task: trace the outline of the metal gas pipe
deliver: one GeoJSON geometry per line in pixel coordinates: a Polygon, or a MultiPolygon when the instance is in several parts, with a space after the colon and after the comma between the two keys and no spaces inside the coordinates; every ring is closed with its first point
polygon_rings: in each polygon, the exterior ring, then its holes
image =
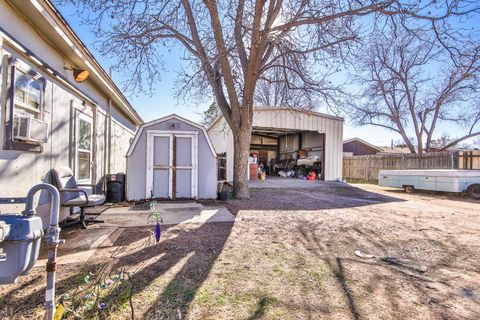
{"type": "Polygon", "coordinates": [[[29,191],[27,196],[25,209],[22,213],[23,215],[28,216],[34,215],[33,204],[34,195],[41,190],[46,190],[51,194],[50,223],[44,236],[48,250],[46,270],[47,272],[47,283],[45,297],[46,320],[52,320],[55,313],[55,276],[57,249],[58,245],[64,243],[64,240],[59,239],[60,231],[59,225],[60,201],[60,196],[58,190],[52,185],[43,183],[34,186],[29,191]]]}

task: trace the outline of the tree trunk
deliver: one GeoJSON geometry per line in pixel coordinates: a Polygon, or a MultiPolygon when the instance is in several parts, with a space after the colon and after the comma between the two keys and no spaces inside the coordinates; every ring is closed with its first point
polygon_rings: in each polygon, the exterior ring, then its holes
{"type": "Polygon", "coordinates": [[[234,141],[234,172],[233,181],[234,197],[238,199],[244,199],[249,197],[248,176],[248,159],[250,151],[251,133],[251,125],[243,126],[238,130],[232,130],[234,141]]]}

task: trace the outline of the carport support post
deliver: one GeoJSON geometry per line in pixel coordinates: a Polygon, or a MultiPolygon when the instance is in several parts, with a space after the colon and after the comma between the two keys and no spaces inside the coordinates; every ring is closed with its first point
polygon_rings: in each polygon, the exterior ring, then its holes
{"type": "Polygon", "coordinates": [[[323,133],[322,136],[322,154],[321,171],[321,180],[324,181],[325,179],[325,172],[326,166],[325,162],[326,156],[325,152],[326,148],[325,146],[326,142],[326,133],[323,133]]]}

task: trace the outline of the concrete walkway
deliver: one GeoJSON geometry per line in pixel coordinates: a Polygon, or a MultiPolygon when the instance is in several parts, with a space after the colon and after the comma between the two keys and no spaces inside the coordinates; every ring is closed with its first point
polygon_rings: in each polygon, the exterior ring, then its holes
{"type": "MultiPolygon", "coordinates": [[[[234,217],[225,207],[205,207],[201,204],[193,202],[182,203],[172,202],[160,202],[156,204],[156,209],[160,214],[163,219],[162,225],[193,223],[224,222],[229,222],[234,221],[234,217]]],[[[100,217],[104,222],[101,226],[108,227],[139,227],[149,225],[148,221],[149,217],[152,212],[148,204],[139,204],[132,207],[114,207],[109,209],[102,213],[100,217]]]]}
{"type": "MultiPolygon", "coordinates": [[[[73,229],[68,228],[61,231],[61,238],[66,240],[65,244],[59,245],[57,262],[65,264],[75,263],[86,261],[92,257],[97,249],[112,247],[126,228],[135,227],[147,227],[154,228],[155,221],[149,221],[149,217],[152,212],[148,203],[144,204],[140,204],[130,207],[113,207],[108,209],[97,218],[105,223],[92,224],[85,230],[77,228],[73,229]]],[[[160,213],[163,219],[162,225],[187,224],[199,224],[217,222],[232,222],[236,219],[225,207],[205,207],[201,204],[193,202],[180,203],[178,202],[159,202],[156,206],[156,210],[160,213]]],[[[36,263],[39,265],[44,265],[46,256],[45,248],[42,248],[41,259],[36,263]]]]}

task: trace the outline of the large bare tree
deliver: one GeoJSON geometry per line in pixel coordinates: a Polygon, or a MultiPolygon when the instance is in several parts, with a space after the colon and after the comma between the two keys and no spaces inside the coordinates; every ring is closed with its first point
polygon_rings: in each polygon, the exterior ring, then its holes
{"type": "Polygon", "coordinates": [[[351,114],[358,124],[379,126],[397,132],[402,138],[412,153],[428,152],[432,144],[435,131],[441,123],[454,122],[459,126],[468,127],[468,133],[443,147],[447,148],[467,139],[480,134],[480,43],[476,43],[469,39],[455,45],[447,45],[444,38],[437,38],[434,32],[426,32],[422,30],[400,30],[390,27],[386,33],[384,30],[374,33],[358,56],[356,68],[358,73],[354,75],[355,83],[362,87],[361,97],[349,104],[351,114]],[[414,142],[409,138],[410,134],[414,135],[414,142]]]}
{"type": "MultiPolygon", "coordinates": [[[[363,29],[359,20],[369,16],[368,24],[375,24],[378,18],[383,17],[382,23],[394,23],[403,28],[408,26],[411,21],[420,21],[431,29],[432,22],[440,22],[453,15],[465,14],[479,9],[475,0],[416,1],[412,0],[275,0],[191,1],[187,0],[169,1],[145,0],[71,0],[89,16],[101,41],[99,47],[104,55],[115,57],[119,68],[128,72],[132,79],[128,85],[133,90],[141,90],[144,84],[149,84],[154,88],[162,68],[161,47],[184,48],[180,53],[189,66],[180,75],[177,91],[202,97],[207,93],[212,94],[233,133],[234,141],[234,193],[237,198],[248,197],[247,162],[251,137],[254,101],[258,83],[277,83],[282,90],[284,99],[291,93],[305,93],[305,97],[335,98],[324,75],[337,68],[361,34],[370,28],[363,29]]],[[[440,35],[444,34],[447,25],[439,23],[435,28],[440,35]]]]}

